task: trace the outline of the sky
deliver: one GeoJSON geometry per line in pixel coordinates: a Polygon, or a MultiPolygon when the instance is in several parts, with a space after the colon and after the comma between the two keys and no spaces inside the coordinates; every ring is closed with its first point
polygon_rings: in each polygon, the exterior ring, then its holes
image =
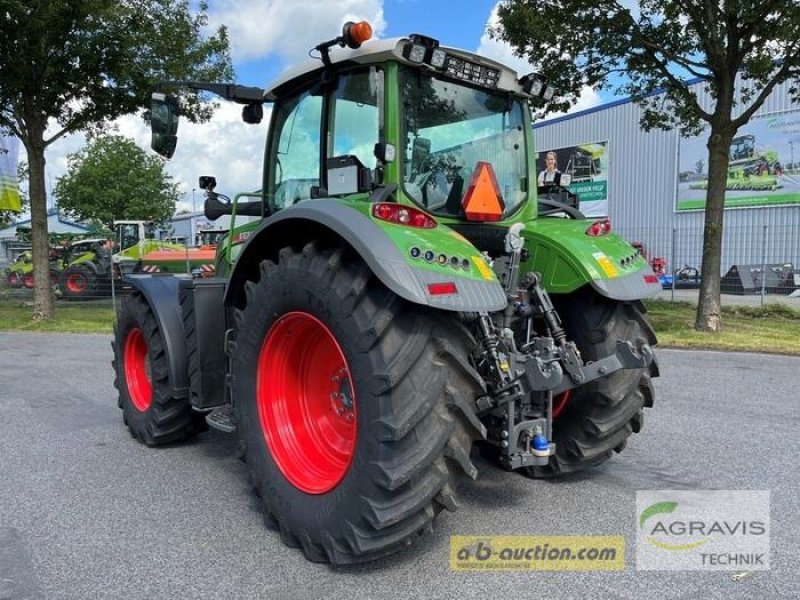
{"type": "MultiPolygon", "coordinates": [[[[224,24],[228,27],[237,84],[265,87],[288,67],[308,61],[308,50],[319,43],[338,36],[343,22],[366,20],[373,25],[374,37],[388,38],[420,33],[437,39],[444,45],[477,52],[506,64],[523,74],[531,70],[526,60],[514,56],[510,47],[489,38],[487,26],[496,21],[497,0],[327,0],[209,0],[209,26],[224,24]]],[[[263,156],[270,107],[265,107],[265,118],[260,125],[246,125],[241,120],[241,106],[223,102],[211,122],[197,125],[182,121],[178,133],[178,145],[174,156],[166,165],[166,170],[178,185],[181,196],[177,210],[201,209],[203,199],[200,191],[196,189],[198,175],[214,175],[218,181],[217,191],[231,195],[243,191],[252,191],[260,187],[263,156]]],[[[47,150],[46,185],[50,193],[58,178],[66,172],[68,155],[82,149],[87,144],[82,134],[74,134],[56,142],[47,150]]],[[[130,115],[115,122],[116,133],[132,138],[141,147],[149,150],[150,134],[139,116],[130,115]]],[[[573,110],[580,110],[601,103],[601,97],[594,91],[586,90],[573,110]]]]}

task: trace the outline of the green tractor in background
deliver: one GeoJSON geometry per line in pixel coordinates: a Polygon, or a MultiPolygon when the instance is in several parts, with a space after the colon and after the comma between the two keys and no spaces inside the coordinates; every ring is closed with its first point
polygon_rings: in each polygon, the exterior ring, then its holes
{"type": "MultiPolygon", "coordinates": [[[[14,288],[20,288],[33,289],[34,285],[33,276],[33,259],[32,252],[28,250],[20,253],[5,269],[6,281],[9,287],[14,288]]],[[[58,283],[59,273],[62,268],[62,249],[51,247],[49,259],[51,284],[55,287],[58,283]]]]}
{"type": "MultiPolygon", "coordinates": [[[[112,277],[118,278],[122,275],[135,272],[148,271],[155,265],[158,272],[162,271],[165,256],[174,272],[187,272],[186,246],[156,239],[156,227],[153,222],[141,220],[120,220],[114,222],[114,237],[78,241],[71,244],[59,277],[59,287],[64,298],[68,300],[86,299],[107,296],[111,290],[112,277]]],[[[195,258],[189,256],[189,267],[195,258]]]]}
{"type": "Polygon", "coordinates": [[[5,270],[7,283],[11,288],[19,288],[24,287],[33,288],[33,265],[32,252],[30,250],[22,252],[11,261],[5,270]]]}
{"type": "Polygon", "coordinates": [[[640,299],[660,290],[658,279],[639,252],[612,232],[608,219],[586,219],[575,206],[553,200],[538,202],[529,102],[552,96],[552,90],[537,74],[520,75],[496,62],[419,35],[364,43],[372,34],[368,23],[346,23],[341,36],[315,46],[317,60],[288,72],[268,89],[179,81],[152,96],[153,149],[168,158],[176,150],[179,101],[167,91],[206,90],[243,105],[243,120],[259,123],[265,102],[273,103],[264,167],[264,189],[254,200],[229,199],[215,191],[214,177],[202,177],[206,214],[259,215],[259,221],[233,229],[217,249],[215,278],[131,275],[125,279],[134,289],[118,306],[114,343],[115,382],[125,423],[135,438],[150,446],[176,442],[211,426],[238,435],[239,450],[270,519],[288,545],[300,548],[308,559],[342,564],[374,559],[404,547],[430,528],[438,512],[456,509],[455,474],[479,475],[470,453],[476,444],[501,467],[535,477],[553,477],[597,466],[624,449],[630,435],[642,427],[644,409],[653,405],[656,338],[640,299]]]}

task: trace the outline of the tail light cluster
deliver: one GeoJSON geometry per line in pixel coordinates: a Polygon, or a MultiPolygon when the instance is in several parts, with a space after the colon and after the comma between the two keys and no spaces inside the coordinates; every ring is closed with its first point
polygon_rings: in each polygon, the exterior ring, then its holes
{"type": "Polygon", "coordinates": [[[378,219],[395,224],[424,229],[431,229],[436,227],[437,223],[431,216],[420,210],[409,206],[393,203],[375,203],[372,207],[372,215],[378,219]]]}
{"type": "Polygon", "coordinates": [[[585,233],[590,236],[597,237],[601,237],[606,235],[611,232],[612,228],[610,220],[606,218],[607,219],[601,219],[596,221],[586,229],[585,233]]]}

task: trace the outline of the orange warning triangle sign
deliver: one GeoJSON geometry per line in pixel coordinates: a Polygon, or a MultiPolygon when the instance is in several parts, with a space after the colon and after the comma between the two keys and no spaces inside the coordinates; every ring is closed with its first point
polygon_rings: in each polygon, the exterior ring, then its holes
{"type": "Polygon", "coordinates": [[[492,166],[489,162],[479,161],[471,178],[467,192],[462,202],[462,206],[467,219],[471,221],[497,221],[502,218],[505,207],[501,192],[492,166]]]}

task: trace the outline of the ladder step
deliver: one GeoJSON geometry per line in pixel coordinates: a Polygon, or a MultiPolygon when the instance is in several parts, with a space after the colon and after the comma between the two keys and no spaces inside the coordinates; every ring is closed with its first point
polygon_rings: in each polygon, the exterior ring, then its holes
{"type": "Polygon", "coordinates": [[[205,419],[209,426],[215,429],[228,433],[234,433],[237,429],[232,412],[232,407],[229,405],[224,405],[213,410],[206,415],[205,419]]]}

